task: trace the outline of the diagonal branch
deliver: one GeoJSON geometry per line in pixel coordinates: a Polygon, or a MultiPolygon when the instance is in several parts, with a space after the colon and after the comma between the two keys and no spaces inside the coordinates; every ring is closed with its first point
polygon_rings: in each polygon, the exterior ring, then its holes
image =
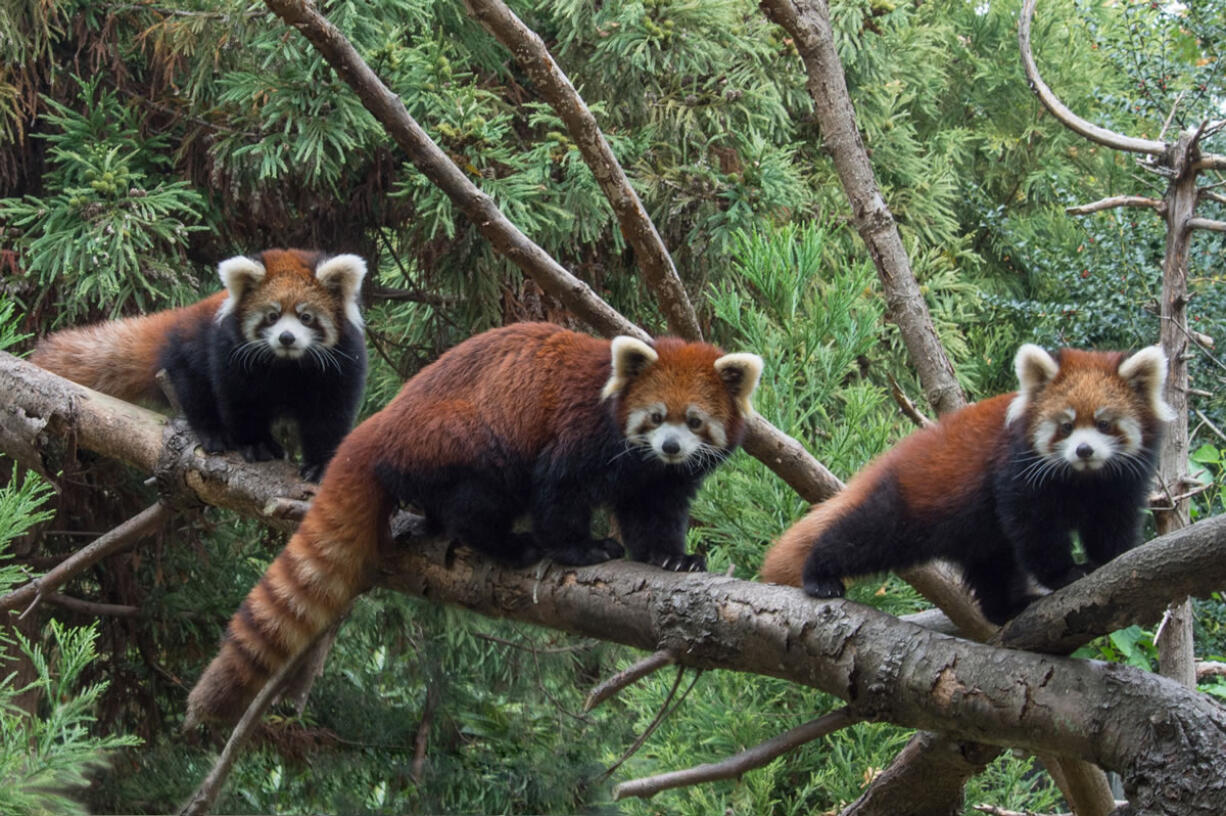
{"type": "Polygon", "coordinates": [[[562,120],[613,209],[623,236],[634,251],[646,282],[656,296],[671,332],[689,340],[701,340],[699,322],[669,253],[591,112],[538,35],[530,29],[500,0],[465,0],[466,9],[508,50],[562,120]]]}
{"type": "Polygon", "coordinates": [[[750,770],[762,767],[782,755],[803,745],[826,736],[836,731],[863,721],[847,706],[798,726],[737,754],[715,763],[708,763],[687,769],[629,781],[616,786],[613,795],[614,801],[630,797],[649,798],[665,790],[738,777],[750,770]]]}

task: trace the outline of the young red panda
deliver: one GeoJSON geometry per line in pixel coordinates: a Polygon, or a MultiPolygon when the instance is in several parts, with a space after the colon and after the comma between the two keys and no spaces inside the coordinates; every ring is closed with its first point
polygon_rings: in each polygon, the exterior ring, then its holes
{"type": "Polygon", "coordinates": [[[165,403],[154,376],[165,368],[190,425],[207,452],[238,449],[248,462],[283,457],[285,452],[272,436],[271,425],[278,417],[295,420],[303,450],[302,476],[316,480],[355,418],[363,390],[366,366],[363,324],[356,299],[367,267],[359,256],[272,249],[251,257],[239,256],[220,262],[219,273],[226,290],[186,307],[57,332],[40,341],[30,361],[74,381],[124,400],[165,403]]]}
{"type": "Polygon", "coordinates": [[[1020,391],[980,401],[943,418],[937,425],[913,433],[858,473],[843,489],[792,526],[767,553],[760,576],[768,582],[802,586],[810,596],[828,598],[844,595],[843,578],[909,567],[942,557],[959,564],[987,619],[1001,625],[1031,601],[1028,576],[1056,590],[1136,544],[1163,428],[1173,415],[1163,397],[1168,363],[1160,347],[1148,347],[1125,359],[1123,353],[1061,350],[1054,357],[1030,343],[1019,348],[1014,362],[1020,391]],[[1075,566],[1070,549],[1076,531],[1090,560],[1085,568],[1075,566]]]}
{"type": "Polygon", "coordinates": [[[358,426],[340,446],[299,529],[234,615],[220,650],[189,696],[188,725],[206,719],[232,720],[240,714],[267,678],[335,620],[353,597],[366,588],[381,544],[389,538],[389,516],[402,503],[421,510],[434,530],[505,561],[523,566],[547,556],[564,565],[591,565],[623,554],[618,542],[591,538],[592,508],[609,507],[631,558],[676,570],[702,569],[703,558],[684,552],[689,503],[704,478],[740,444],[763,363],[755,354],[724,354],[712,345],[663,338],[650,345],[630,337],[602,340],[544,323],[522,323],[486,332],[460,343],[409,380],[391,403],[358,426]],[[527,513],[532,533],[512,533],[512,522],[527,513]]]}

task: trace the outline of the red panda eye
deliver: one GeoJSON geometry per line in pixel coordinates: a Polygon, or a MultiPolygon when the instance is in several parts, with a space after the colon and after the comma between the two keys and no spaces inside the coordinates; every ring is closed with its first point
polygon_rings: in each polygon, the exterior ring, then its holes
{"type": "Polygon", "coordinates": [[[664,419],[664,417],[662,413],[658,411],[653,411],[650,415],[650,420],[653,424],[658,425],[662,423],[664,419]]]}
{"type": "Polygon", "coordinates": [[[687,420],[687,425],[691,430],[696,430],[702,427],[703,421],[699,416],[690,416],[687,420]]]}
{"type": "Polygon", "coordinates": [[[1108,433],[1111,429],[1112,425],[1110,421],[1104,420],[1100,420],[1095,424],[1098,430],[1103,433],[1108,433]]]}
{"type": "Polygon", "coordinates": [[[309,312],[302,312],[299,317],[300,321],[305,325],[310,325],[314,319],[313,315],[309,312]]]}
{"type": "Polygon", "coordinates": [[[1072,433],[1074,426],[1072,422],[1068,421],[1065,421],[1060,424],[1059,429],[1060,433],[1066,436],[1072,433]]]}
{"type": "Polygon", "coordinates": [[[266,313],[265,320],[270,325],[276,322],[279,317],[279,312],[271,310],[266,313]]]}

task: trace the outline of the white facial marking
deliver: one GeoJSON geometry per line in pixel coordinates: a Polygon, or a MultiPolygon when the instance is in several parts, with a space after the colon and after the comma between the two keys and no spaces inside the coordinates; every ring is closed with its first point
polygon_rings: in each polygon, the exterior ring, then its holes
{"type": "Polygon", "coordinates": [[[666,422],[647,433],[647,440],[657,457],[662,461],[669,464],[679,464],[685,461],[701,447],[703,441],[683,423],[666,422]]]}
{"type": "Polygon", "coordinates": [[[1142,443],[1142,428],[1138,421],[1130,417],[1126,417],[1118,420],[1115,427],[1123,438],[1122,443],[1117,442],[1122,453],[1133,454],[1140,450],[1142,443]]]}
{"type": "Polygon", "coordinates": [[[296,359],[305,354],[307,349],[314,341],[313,333],[308,327],[304,325],[296,314],[283,315],[263,332],[265,341],[273,352],[280,357],[292,359],[296,359]]]}
{"type": "Polygon", "coordinates": [[[662,403],[657,403],[633,410],[628,413],[624,432],[626,437],[632,442],[643,444],[649,431],[661,422],[666,414],[666,406],[662,403]]]}
{"type": "Polygon", "coordinates": [[[1117,443],[1113,437],[1094,428],[1079,428],[1055,445],[1056,452],[1069,466],[1078,471],[1091,471],[1100,469],[1116,453],[1117,443]]]}

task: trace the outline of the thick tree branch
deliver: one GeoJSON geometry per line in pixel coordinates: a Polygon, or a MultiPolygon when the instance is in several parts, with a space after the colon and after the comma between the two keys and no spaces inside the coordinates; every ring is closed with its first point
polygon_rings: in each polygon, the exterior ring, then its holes
{"type": "MultiPolygon", "coordinates": [[[[774,587],[708,574],[677,574],[626,561],[577,570],[551,567],[516,571],[476,557],[462,549],[449,559],[447,545],[423,538],[408,516],[410,533],[384,564],[383,585],[441,602],[653,651],[672,649],[683,666],[755,672],[809,685],[839,696],[866,717],[948,733],[959,738],[1085,758],[1123,773],[1135,809],[1157,813],[1214,813],[1226,791],[1226,710],[1199,694],[1163,678],[1125,667],[1000,649],[934,633],[845,600],[815,602],[793,588],[774,587]]],[[[268,493],[261,480],[242,478],[252,472],[278,480],[279,467],[226,461],[219,478],[236,477],[210,494],[245,515],[280,524],[260,514],[268,493]],[[237,498],[238,490],[262,492],[237,498]]],[[[119,459],[130,461],[145,445],[145,432],[137,430],[118,436],[98,432],[112,422],[94,410],[46,423],[42,432],[104,440],[119,459]]],[[[1186,560],[1178,542],[1188,542],[1192,554],[1226,522],[1211,520],[1171,535],[1165,543],[1168,564],[1186,563],[1197,581],[1226,582],[1226,558],[1186,560]]],[[[13,371],[41,380],[45,389],[26,392],[5,410],[43,417],[33,406],[60,387],[58,378],[13,358],[0,357],[0,391],[15,393],[13,371]]],[[[167,464],[167,481],[186,484],[196,461],[180,456],[167,464]]],[[[164,423],[147,415],[141,421],[159,435],[164,423]]],[[[75,389],[84,400],[86,389],[64,383],[63,390],[75,389]]],[[[122,404],[110,401],[117,414],[127,412],[122,404]]]]}
{"type": "Polygon", "coordinates": [[[672,333],[692,341],[702,339],[699,322],[668,251],[591,112],[537,34],[530,29],[500,0],[465,0],[466,9],[510,52],[541,94],[562,120],[613,209],[623,236],[634,251],[644,278],[653,293],[672,333]]]}
{"type": "Polygon", "coordinates": [[[1226,232],[1226,221],[1222,221],[1200,217],[1193,217],[1188,219],[1185,223],[1186,228],[1190,230],[1197,229],[1219,232],[1226,232]]]}
{"type": "Polygon", "coordinates": [[[851,206],[853,223],[869,251],[882,283],[890,320],[896,324],[925,391],[925,397],[939,415],[962,407],[966,401],[935,328],[891,213],[882,197],[857,126],[855,113],[835,46],[826,0],[760,0],[766,16],[789,32],[803,60],[808,76],[807,84],[825,148],[829,153],[851,206]]]}

